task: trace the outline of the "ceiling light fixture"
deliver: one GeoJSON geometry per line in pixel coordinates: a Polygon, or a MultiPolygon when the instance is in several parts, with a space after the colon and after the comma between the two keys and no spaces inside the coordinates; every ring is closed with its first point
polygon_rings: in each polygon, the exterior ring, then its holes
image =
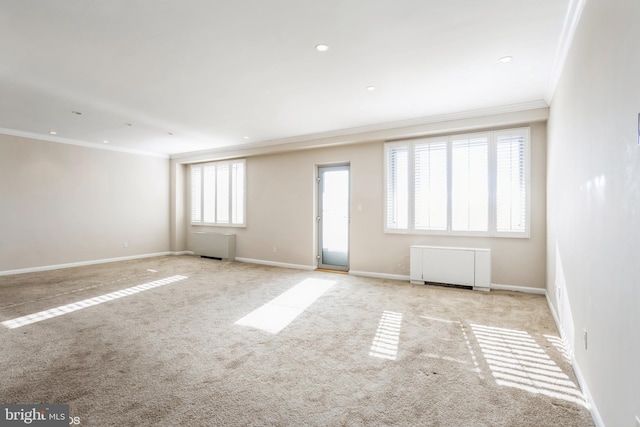
{"type": "Polygon", "coordinates": [[[367,85],[366,90],[371,92],[376,90],[376,87],[374,86],[368,86],[367,85]]]}
{"type": "Polygon", "coordinates": [[[49,134],[54,135],[58,134],[56,133],[58,132],[51,130],[53,131],[49,131],[49,134]]]}
{"type": "Polygon", "coordinates": [[[168,135],[172,136],[175,135],[171,132],[167,132],[168,135]]]}
{"type": "Polygon", "coordinates": [[[82,113],[78,111],[72,111],[72,114],[78,115],[82,115],[82,113]]]}
{"type": "Polygon", "coordinates": [[[315,47],[316,50],[320,52],[326,52],[329,48],[329,46],[325,44],[317,44],[315,47]]]}
{"type": "Polygon", "coordinates": [[[106,140],[101,141],[105,144],[110,143],[108,142],[110,141],[106,140]]]}
{"type": "Polygon", "coordinates": [[[248,136],[244,136],[245,141],[246,140],[249,140],[251,138],[248,136]]]}
{"type": "Polygon", "coordinates": [[[130,123],[124,123],[125,126],[131,127],[133,125],[130,123]]]}
{"type": "Polygon", "coordinates": [[[501,58],[500,57],[499,62],[503,63],[507,63],[511,62],[513,58],[510,56],[505,56],[501,58]]]}

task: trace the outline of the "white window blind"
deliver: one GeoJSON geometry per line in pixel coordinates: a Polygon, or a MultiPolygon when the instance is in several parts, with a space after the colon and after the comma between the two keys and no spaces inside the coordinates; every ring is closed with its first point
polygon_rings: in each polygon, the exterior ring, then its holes
{"type": "Polygon", "coordinates": [[[192,167],[191,172],[191,212],[192,222],[202,222],[202,180],[203,168],[198,168],[192,167]]]}
{"type": "Polygon", "coordinates": [[[203,172],[202,183],[198,183],[197,186],[203,188],[202,195],[196,195],[196,200],[198,200],[198,204],[202,204],[203,206],[202,222],[207,223],[215,223],[216,189],[216,165],[206,165],[201,168],[203,172]]]}
{"type": "Polygon", "coordinates": [[[406,229],[408,225],[408,202],[409,198],[408,183],[408,150],[406,145],[388,145],[386,148],[386,168],[387,172],[386,183],[386,226],[390,229],[406,229]]]}
{"type": "Polygon", "coordinates": [[[228,161],[193,165],[191,167],[191,224],[241,226],[245,225],[245,160],[228,161]]]}
{"type": "Polygon", "coordinates": [[[529,127],[508,130],[385,143],[385,231],[390,232],[529,237],[529,127]]]}
{"type": "Polygon", "coordinates": [[[526,231],[527,209],[527,171],[526,164],[527,152],[526,135],[520,131],[503,131],[496,133],[496,161],[497,165],[496,190],[496,225],[497,231],[506,232],[522,232],[526,231]]]}
{"type": "Polygon", "coordinates": [[[235,224],[244,224],[244,212],[245,190],[245,166],[244,162],[236,162],[231,164],[231,222],[235,224]]]}
{"type": "Polygon", "coordinates": [[[229,164],[225,163],[216,165],[216,223],[223,224],[228,224],[230,217],[230,171],[229,164]]]}
{"type": "Polygon", "coordinates": [[[452,159],[451,171],[452,183],[451,199],[452,203],[452,218],[451,229],[458,231],[488,231],[488,136],[483,136],[461,139],[457,136],[451,143],[452,159]]]}
{"type": "Polygon", "coordinates": [[[416,143],[414,151],[415,161],[414,169],[415,183],[415,200],[414,207],[415,229],[420,230],[446,230],[448,206],[447,199],[447,170],[448,160],[446,140],[433,140],[416,143]]]}

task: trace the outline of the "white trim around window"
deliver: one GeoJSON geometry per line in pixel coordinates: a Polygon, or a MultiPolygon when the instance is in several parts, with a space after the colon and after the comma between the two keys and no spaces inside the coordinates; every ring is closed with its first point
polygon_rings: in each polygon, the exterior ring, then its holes
{"type": "Polygon", "coordinates": [[[246,226],[246,163],[244,159],[214,162],[198,164],[191,164],[190,169],[191,225],[198,225],[242,227],[246,226]]]}
{"type": "Polygon", "coordinates": [[[390,233],[460,235],[470,236],[530,237],[530,128],[523,128],[435,137],[384,143],[384,171],[385,186],[384,231],[390,233]]]}

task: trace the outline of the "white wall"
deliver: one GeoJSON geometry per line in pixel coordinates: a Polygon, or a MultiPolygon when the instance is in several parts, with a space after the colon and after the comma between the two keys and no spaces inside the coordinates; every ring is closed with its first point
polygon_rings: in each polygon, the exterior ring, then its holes
{"type": "Polygon", "coordinates": [[[608,426],[635,426],[634,417],[640,414],[640,265],[638,254],[640,239],[640,146],[638,142],[638,114],[640,110],[640,60],[638,55],[640,4],[639,0],[587,0],[565,67],[552,103],[548,134],[548,290],[561,320],[563,330],[574,349],[576,362],[603,422],[608,426]],[[583,328],[588,331],[588,350],[582,345],[583,328]],[[561,288],[559,301],[557,288],[561,288]]]}
{"type": "MultiPolygon", "coordinates": [[[[531,126],[532,150],[532,231],[530,239],[437,236],[384,234],[383,229],[383,142],[379,141],[266,155],[251,156],[247,160],[247,228],[221,229],[237,233],[237,256],[265,261],[302,265],[312,268],[316,265],[316,166],[322,164],[348,162],[351,166],[351,188],[350,269],[356,271],[409,276],[409,245],[414,244],[484,247],[492,248],[492,282],[507,285],[544,288],[546,267],[546,206],[546,124],[534,122],[531,126]]],[[[211,231],[212,227],[192,227],[185,223],[188,241],[193,231],[204,230],[211,231]]]]}
{"type": "Polygon", "coordinates": [[[0,272],[47,266],[164,252],[169,250],[169,160],[111,151],[5,135],[0,135],[0,272]],[[122,247],[125,241],[129,243],[129,248],[122,247]]]}

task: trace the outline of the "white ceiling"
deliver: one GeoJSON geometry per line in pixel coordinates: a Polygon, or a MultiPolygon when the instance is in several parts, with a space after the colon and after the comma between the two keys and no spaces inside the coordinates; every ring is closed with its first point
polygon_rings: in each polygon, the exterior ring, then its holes
{"type": "Polygon", "coordinates": [[[103,145],[160,154],[173,154],[241,145],[256,146],[307,135],[321,136],[339,130],[366,127],[548,99],[552,90],[570,0],[235,0],[58,0],[0,0],[0,132],[103,145]],[[331,46],[327,52],[318,52],[314,47],[321,42],[331,46]],[[497,61],[507,55],[514,57],[510,64],[497,61]],[[376,91],[365,90],[372,84],[376,91]]]}

